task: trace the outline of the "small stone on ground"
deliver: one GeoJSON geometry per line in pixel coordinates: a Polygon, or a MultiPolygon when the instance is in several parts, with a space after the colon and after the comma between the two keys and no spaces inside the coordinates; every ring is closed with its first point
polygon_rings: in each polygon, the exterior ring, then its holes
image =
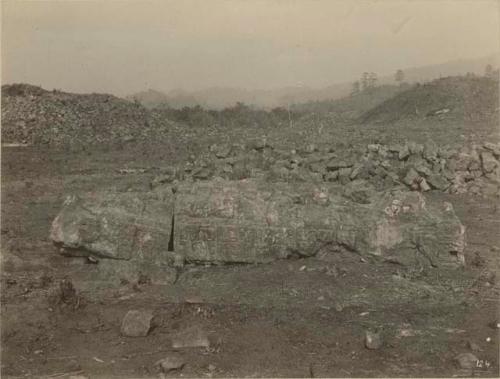
{"type": "Polygon", "coordinates": [[[183,330],[173,337],[172,342],[172,347],[175,348],[202,347],[209,348],[210,344],[207,334],[198,326],[194,326],[183,330]]]}
{"type": "Polygon", "coordinates": [[[153,312],[149,310],[129,310],[125,316],[122,322],[121,331],[122,335],[132,337],[136,337],[147,336],[152,326],[153,312]]]}

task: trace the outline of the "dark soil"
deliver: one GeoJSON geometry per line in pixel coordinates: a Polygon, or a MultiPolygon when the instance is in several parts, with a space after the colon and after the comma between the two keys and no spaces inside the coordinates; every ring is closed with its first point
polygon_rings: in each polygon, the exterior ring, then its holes
{"type": "Polygon", "coordinates": [[[166,376],[205,377],[354,377],[474,376],[495,377],[499,376],[498,321],[498,275],[500,244],[498,231],[500,220],[496,199],[430,193],[430,199],[451,201],[467,230],[466,268],[452,271],[437,269],[421,272],[412,272],[398,265],[367,262],[349,254],[340,253],[263,265],[189,266],[184,268],[175,284],[167,286],[152,286],[145,280],[113,287],[88,280],[88,263],[81,258],[63,257],[48,238],[50,226],[66,195],[107,187],[122,191],[148,188],[153,175],[147,172],[120,174],[119,169],[181,162],[190,151],[172,154],[160,147],[148,149],[130,146],[120,150],[69,151],[26,148],[4,148],[2,152],[2,254],[1,331],[2,357],[1,374],[6,377],[67,377],[78,374],[90,377],[159,377],[154,364],[172,351],[171,338],[177,331],[196,324],[208,333],[212,347],[179,350],[187,363],[181,371],[170,372],[166,376]],[[157,317],[157,325],[147,337],[123,337],[120,333],[121,320],[129,309],[153,309],[157,317]],[[453,357],[470,350],[471,341],[482,350],[474,352],[479,361],[472,371],[457,368],[453,357]],[[382,348],[375,350],[365,349],[364,336],[366,331],[379,331],[383,339],[382,348]],[[65,278],[75,286],[76,294],[70,290],[61,298],[60,283],[65,278]]]}

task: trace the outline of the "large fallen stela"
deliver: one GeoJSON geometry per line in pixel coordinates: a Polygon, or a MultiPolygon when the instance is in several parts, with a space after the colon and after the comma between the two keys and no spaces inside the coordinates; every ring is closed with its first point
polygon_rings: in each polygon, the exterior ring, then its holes
{"type": "Polygon", "coordinates": [[[174,188],[167,185],[145,193],[95,192],[84,197],[68,197],[52,226],[51,237],[54,242],[63,246],[68,254],[87,254],[97,257],[136,262],[145,262],[171,265],[173,253],[186,262],[199,263],[263,263],[285,258],[313,256],[323,249],[341,249],[367,257],[376,257],[405,265],[458,266],[464,263],[465,229],[448,202],[427,204],[424,194],[397,189],[372,193],[361,201],[354,190],[348,196],[337,187],[326,185],[272,183],[256,180],[226,181],[213,180],[190,183],[183,183],[174,188]]]}

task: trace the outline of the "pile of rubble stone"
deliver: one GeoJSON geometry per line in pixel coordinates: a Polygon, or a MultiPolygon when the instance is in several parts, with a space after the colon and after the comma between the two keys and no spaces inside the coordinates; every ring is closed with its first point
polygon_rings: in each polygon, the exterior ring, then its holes
{"type": "Polygon", "coordinates": [[[363,180],[369,183],[379,191],[403,184],[412,190],[424,192],[434,190],[455,194],[468,193],[480,195],[499,196],[500,170],[500,144],[487,143],[459,148],[445,146],[439,147],[431,141],[424,144],[410,142],[398,145],[369,144],[365,149],[336,151],[332,149],[319,149],[313,144],[299,150],[285,151],[277,149],[263,141],[253,141],[246,146],[236,145],[212,145],[208,151],[196,158],[192,157],[183,167],[165,167],[153,182],[153,187],[176,180],[207,180],[218,177],[229,180],[238,180],[254,177],[260,177],[272,182],[337,182],[344,185],[353,181],[363,180]]]}
{"type": "Polygon", "coordinates": [[[156,138],[172,128],[173,123],[165,119],[152,118],[147,109],[138,104],[106,94],[77,94],[67,93],[55,90],[48,91],[36,86],[24,84],[2,85],[2,140],[6,143],[17,143],[37,145],[63,146],[102,143],[117,143],[130,141],[156,138]]]}

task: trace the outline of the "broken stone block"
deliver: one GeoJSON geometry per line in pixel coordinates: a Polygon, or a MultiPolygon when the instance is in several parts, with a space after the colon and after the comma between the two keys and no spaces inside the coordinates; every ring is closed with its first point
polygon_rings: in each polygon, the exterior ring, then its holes
{"type": "Polygon", "coordinates": [[[353,162],[336,158],[333,158],[327,162],[326,167],[329,171],[333,171],[338,170],[344,168],[348,168],[353,166],[353,162]]]}
{"type": "Polygon", "coordinates": [[[423,153],[423,158],[430,162],[437,160],[438,151],[438,147],[437,146],[432,140],[428,140],[425,144],[424,146],[423,153]]]}
{"type": "Polygon", "coordinates": [[[333,171],[326,173],[324,177],[325,181],[329,182],[333,182],[337,180],[339,175],[339,171],[337,170],[338,171],[333,171]]]}
{"type": "Polygon", "coordinates": [[[416,183],[417,183],[420,177],[418,173],[412,168],[410,168],[407,173],[403,180],[404,183],[411,187],[412,186],[416,183]]]}
{"type": "MultiPolygon", "coordinates": [[[[326,245],[338,246],[361,255],[373,255],[410,265],[423,262],[434,266],[445,265],[457,266],[463,263],[464,228],[449,205],[426,205],[425,198],[420,193],[394,190],[384,192],[366,191],[362,182],[356,181],[350,184],[353,188],[344,193],[339,185],[324,183],[271,183],[260,180],[246,180],[236,181],[213,180],[178,184],[175,196],[171,191],[140,193],[102,194],[94,193],[83,199],[67,202],[53,224],[52,237],[55,242],[81,254],[90,252],[95,256],[128,262],[132,265],[142,263],[163,267],[174,264],[168,250],[173,250],[188,263],[263,263],[294,256],[313,256],[326,245]],[[93,226],[92,233],[88,232],[89,225],[93,226]]],[[[113,260],[107,259],[107,265],[113,265],[113,260]]]]}
{"type": "Polygon", "coordinates": [[[380,144],[370,144],[368,145],[367,146],[367,150],[373,152],[378,152],[381,146],[380,144]]]}
{"type": "Polygon", "coordinates": [[[442,190],[446,190],[450,185],[450,184],[446,178],[442,175],[436,174],[432,174],[427,177],[427,181],[430,186],[435,189],[442,190]]]}
{"type": "Polygon", "coordinates": [[[160,360],[155,363],[155,366],[158,366],[162,372],[167,373],[174,370],[179,370],[183,368],[186,363],[185,359],[179,354],[177,353],[170,353],[168,356],[160,360]]]}
{"type": "Polygon", "coordinates": [[[81,255],[81,250],[92,253],[97,257],[126,260],[134,258],[149,261],[157,261],[157,256],[167,250],[171,234],[174,199],[174,195],[170,189],[141,193],[116,193],[110,192],[92,193],[85,197],[68,196],[63,205],[63,209],[52,223],[51,236],[52,241],[66,248],[65,252],[70,254],[81,255]]]}
{"type": "Polygon", "coordinates": [[[407,144],[405,144],[398,152],[398,156],[399,160],[403,160],[409,157],[410,156],[410,152],[409,148],[407,144]]]}
{"type": "Polygon", "coordinates": [[[422,155],[422,154],[424,150],[424,146],[421,144],[416,143],[413,141],[412,141],[408,143],[408,147],[411,154],[414,155],[422,155]]]}
{"type": "Polygon", "coordinates": [[[422,192],[426,192],[432,189],[430,187],[425,179],[426,178],[422,178],[419,183],[419,187],[422,192]]]}
{"type": "Polygon", "coordinates": [[[478,360],[478,359],[474,354],[470,353],[462,353],[455,357],[455,362],[459,368],[464,369],[472,369],[476,367],[478,360]]]}
{"type": "Polygon", "coordinates": [[[483,170],[485,173],[489,173],[493,171],[497,166],[498,162],[495,158],[492,153],[488,152],[482,152],[481,155],[481,159],[483,170]]]}
{"type": "Polygon", "coordinates": [[[210,342],[206,333],[201,327],[197,326],[193,326],[186,329],[182,330],[178,333],[172,338],[172,346],[174,349],[183,348],[202,347],[206,348],[210,347],[210,342]]]}
{"type": "Polygon", "coordinates": [[[140,337],[147,336],[151,328],[152,328],[153,312],[149,310],[129,310],[125,316],[122,322],[121,329],[121,334],[125,336],[132,337],[140,337]]]}
{"type": "Polygon", "coordinates": [[[484,143],[484,148],[492,152],[496,158],[499,158],[500,156],[500,144],[496,144],[489,142],[484,143]]]}
{"type": "Polygon", "coordinates": [[[225,144],[223,145],[212,145],[210,149],[214,154],[216,157],[221,159],[226,158],[230,156],[232,151],[232,146],[225,144]]]}
{"type": "Polygon", "coordinates": [[[365,347],[370,350],[376,350],[381,348],[382,346],[382,339],[380,334],[378,333],[367,331],[365,334],[365,347]]]}
{"type": "Polygon", "coordinates": [[[351,168],[341,168],[339,171],[339,175],[338,180],[339,180],[341,184],[346,184],[350,181],[352,170],[351,168]]]}

